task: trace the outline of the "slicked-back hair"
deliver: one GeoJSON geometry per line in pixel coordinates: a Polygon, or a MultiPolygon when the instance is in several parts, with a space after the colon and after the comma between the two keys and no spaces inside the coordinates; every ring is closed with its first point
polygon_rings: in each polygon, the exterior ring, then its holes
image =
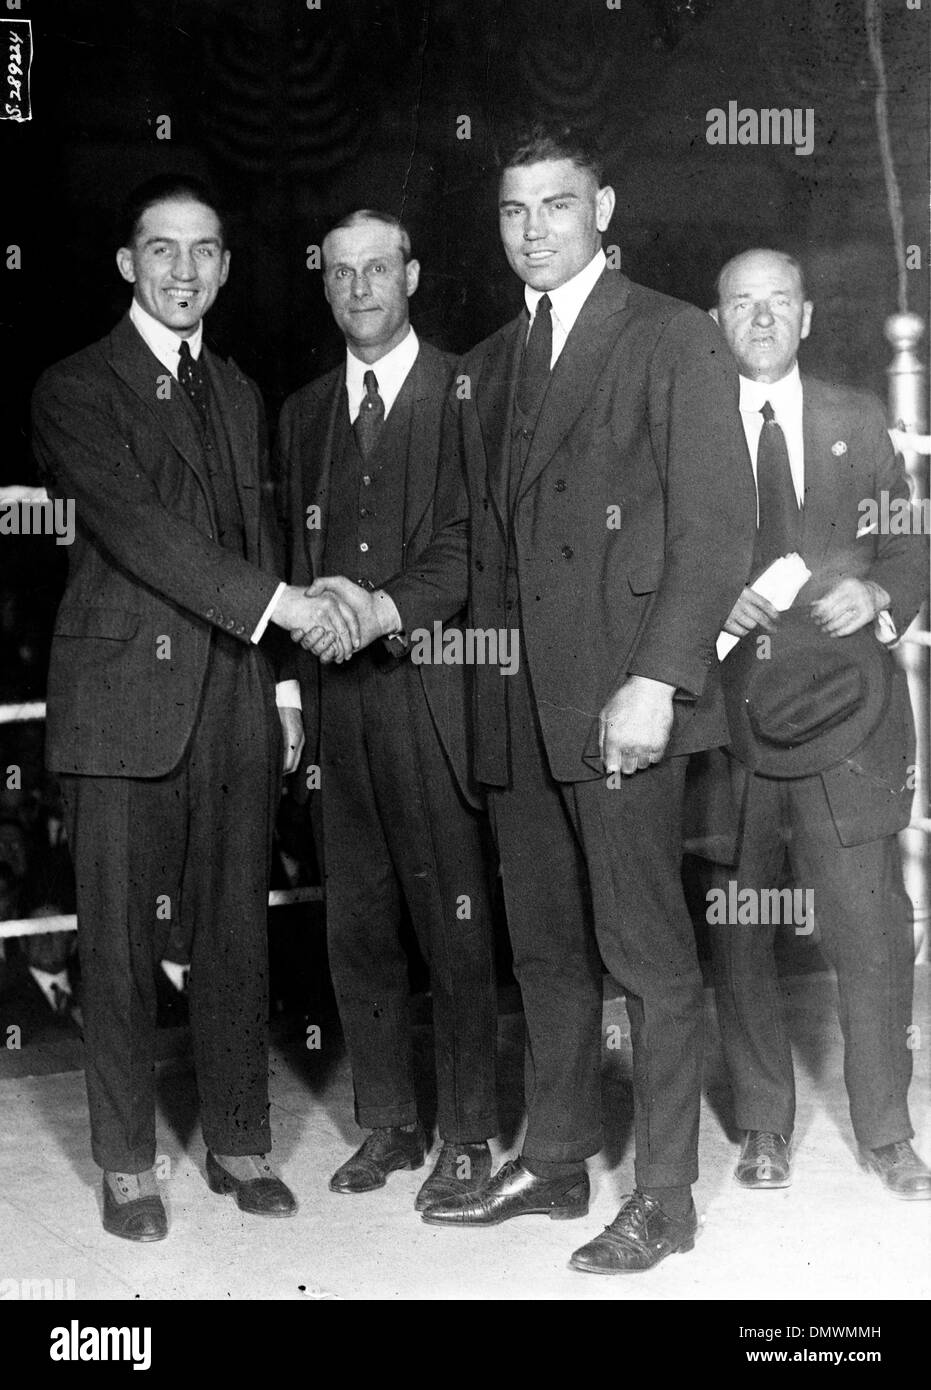
{"type": "Polygon", "coordinates": [[[196,176],[181,173],[177,174],[161,174],[147,180],[133,189],[123,204],[118,227],[119,243],[120,247],[131,247],[138,233],[140,223],[145,213],[153,206],[162,202],[180,200],[198,202],[213,211],[219,221],[221,241],[225,247],[227,219],[217,195],[205,181],[196,176]]]}
{"type": "Polygon", "coordinates": [[[803,301],[808,298],[804,268],[799,260],[793,254],[777,248],[755,247],[739,253],[730,258],[720,270],[715,281],[715,305],[721,305],[721,291],[725,276],[731,267],[746,256],[757,255],[768,255],[777,256],[798,273],[803,301]]]}
{"type": "Polygon", "coordinates": [[[397,229],[400,235],[401,247],[404,263],[409,263],[413,258],[411,238],[408,230],[400,220],[393,215],[380,210],[367,208],[353,211],[342,218],[327,231],[324,241],[332,232],[356,226],[366,222],[377,222],[397,229]]]}
{"type": "Polygon", "coordinates": [[[495,155],[499,176],[507,169],[546,161],[567,159],[578,167],[590,171],[600,189],[604,182],[604,160],[596,138],[588,130],[566,123],[540,118],[533,118],[523,122],[510,124],[497,140],[495,155]]]}

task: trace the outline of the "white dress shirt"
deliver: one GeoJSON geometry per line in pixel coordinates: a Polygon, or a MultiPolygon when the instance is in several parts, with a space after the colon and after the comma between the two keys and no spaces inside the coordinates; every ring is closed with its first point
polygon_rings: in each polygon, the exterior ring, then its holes
{"type": "MultiPolygon", "coordinates": [[[[550,367],[554,366],[584,304],[607,265],[604,249],[600,248],[592,260],[572,278],[554,290],[547,291],[551,306],[552,332],[552,351],[550,367]]],[[[544,292],[525,285],[525,300],[530,316],[530,329],[539,302],[544,292]]]]}
{"type": "MultiPolygon", "coordinates": [[[[129,312],[130,319],[154,355],[177,381],[180,356],[181,337],[154,318],[133,298],[129,312]]],[[[301,708],[299,685],[295,679],[278,683],[276,687],[276,701],[279,707],[301,708]]],[[[280,582],[251,636],[252,643],[258,643],[264,634],[273,611],[282,593],[287,586],[284,582],[280,582]]],[[[201,320],[188,340],[192,359],[198,360],[202,349],[203,327],[201,320]]]]}
{"type": "Polygon", "coordinates": [[[797,361],[790,372],[775,383],[758,382],[740,375],[739,380],[739,407],[755,478],[756,478],[758,445],[764,422],[761,412],[763,405],[768,401],[772,407],[775,419],[781,428],[786,442],[792,479],[799,508],[803,506],[805,485],[803,415],[803,392],[797,361]]]}
{"type": "Polygon", "coordinates": [[[409,326],[409,331],[404,339],[375,363],[364,363],[347,348],[346,361],[346,386],[350,423],[354,423],[358,415],[365,392],[364,375],[369,369],[375,373],[379,394],[384,402],[386,419],[390,412],[418,355],[419,341],[413,328],[409,326]]]}
{"type": "MultiPolygon", "coordinates": [[[[805,476],[804,457],[803,390],[797,361],[788,374],[775,383],[758,382],[739,375],[739,407],[754,474],[756,480],[758,445],[764,422],[761,410],[764,403],[769,402],[785,437],[793,484],[800,509],[804,504],[805,476]]],[[[894,643],[898,635],[891,614],[885,608],[877,616],[873,628],[875,636],[884,644],[894,643]]]]}

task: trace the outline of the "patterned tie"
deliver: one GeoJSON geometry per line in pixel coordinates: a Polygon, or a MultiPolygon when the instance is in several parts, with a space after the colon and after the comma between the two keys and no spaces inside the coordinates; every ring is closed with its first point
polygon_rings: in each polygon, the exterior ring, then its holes
{"type": "Polygon", "coordinates": [[[759,515],[753,563],[754,578],[776,559],[797,549],[799,541],[799,511],[784,434],[774,415],[772,405],[767,400],[760,410],[764,420],[757,451],[757,484],[759,515]]]}
{"type": "Polygon", "coordinates": [[[536,419],[549,381],[552,350],[552,330],[551,303],[547,294],[543,294],[538,302],[530,332],[522,357],[517,392],[517,400],[520,410],[531,419],[536,419]]]}
{"type": "Polygon", "coordinates": [[[362,455],[366,457],[374,446],[383,425],[385,416],[384,402],[378,391],[377,379],[373,370],[369,369],[364,375],[365,394],[361,402],[360,408],[353,427],[355,438],[362,455]]]}
{"type": "Polygon", "coordinates": [[[179,350],[178,380],[192,401],[198,413],[205,431],[209,428],[209,411],[208,388],[201,360],[193,358],[188,341],[182,338],[179,350]]]}

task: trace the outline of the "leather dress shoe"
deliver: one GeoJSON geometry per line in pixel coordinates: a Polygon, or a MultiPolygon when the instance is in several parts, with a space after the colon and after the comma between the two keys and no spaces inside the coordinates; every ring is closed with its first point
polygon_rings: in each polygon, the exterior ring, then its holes
{"type": "Polygon", "coordinates": [[[113,1193],[106,1176],[103,1178],[103,1224],[105,1231],[122,1238],[138,1242],[151,1242],[163,1239],[168,1235],[167,1216],[161,1198],[157,1195],[147,1195],[120,1202],[113,1193]]]}
{"type": "Polygon", "coordinates": [[[548,1215],[552,1219],[571,1219],[584,1216],[588,1213],[590,1188],[588,1176],[585,1170],[567,1177],[545,1178],[532,1174],[518,1158],[506,1161],[479,1194],[451,1198],[424,1211],[421,1219],[430,1224],[449,1226],[486,1226],[495,1225],[517,1216],[532,1214],[548,1215]]]}
{"type": "Polygon", "coordinates": [[[220,1164],[212,1152],[208,1150],[206,1161],[206,1180],[211,1191],[220,1194],[233,1193],[240,1210],[249,1214],[277,1217],[285,1217],[293,1215],[297,1207],[296,1200],[290,1190],[280,1178],[272,1172],[270,1165],[264,1164],[267,1171],[258,1176],[247,1179],[237,1178],[220,1164]]]}
{"type": "Polygon", "coordinates": [[[418,1122],[413,1132],[398,1126],[375,1128],[359,1148],[334,1174],[329,1183],[330,1191],[353,1194],[375,1190],[385,1185],[388,1174],[394,1171],[416,1169],[423,1165],[426,1152],[426,1139],[422,1125],[418,1122]]]}
{"type": "Polygon", "coordinates": [[[415,1210],[422,1211],[433,1205],[463,1195],[470,1196],[479,1192],[491,1176],[491,1155],[487,1142],[478,1143],[458,1143],[444,1142],[432,1172],[419,1189],[415,1202],[415,1210]]]}
{"type": "Polygon", "coordinates": [[[895,1143],[866,1151],[864,1157],[865,1166],[879,1176],[886,1188],[896,1196],[906,1200],[931,1200],[931,1171],[919,1158],[909,1141],[903,1140],[895,1143]]]}
{"type": "Polygon", "coordinates": [[[788,1187],[791,1183],[790,1138],[772,1132],[751,1130],[747,1132],[734,1173],[735,1181],[745,1189],[775,1189],[788,1187]]]}
{"type": "Polygon", "coordinates": [[[691,1251],[699,1224],[694,1204],[685,1218],[674,1218],[668,1215],[656,1200],[640,1192],[636,1192],[626,1199],[614,1221],[596,1238],[572,1254],[569,1266],[579,1271],[601,1274],[618,1274],[649,1270],[671,1253],[691,1251]]]}

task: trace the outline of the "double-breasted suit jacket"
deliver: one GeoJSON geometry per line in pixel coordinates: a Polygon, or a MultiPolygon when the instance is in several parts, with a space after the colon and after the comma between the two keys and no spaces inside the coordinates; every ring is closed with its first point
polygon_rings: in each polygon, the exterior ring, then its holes
{"type": "MultiPolygon", "coordinates": [[[[513,526],[522,603],[521,629],[551,772],[558,781],[571,782],[603,776],[598,751],[598,714],[628,675],[643,675],[676,686],[675,721],[668,754],[683,754],[724,741],[726,733],[714,643],[749,565],[754,523],[753,481],[736,406],[738,378],[724,340],[706,314],[606,270],[591,292],[553,369],[516,495],[513,526]]],[[[514,618],[505,612],[509,419],[526,325],[523,313],[471,352],[460,365],[448,415],[447,476],[435,543],[403,577],[387,585],[408,628],[457,610],[469,591],[469,623],[478,628],[507,628],[514,618]],[[455,458],[464,460],[465,479],[455,477],[455,458]]],[[[493,667],[475,667],[476,776],[493,786],[505,782],[502,681],[493,667]]]]}

